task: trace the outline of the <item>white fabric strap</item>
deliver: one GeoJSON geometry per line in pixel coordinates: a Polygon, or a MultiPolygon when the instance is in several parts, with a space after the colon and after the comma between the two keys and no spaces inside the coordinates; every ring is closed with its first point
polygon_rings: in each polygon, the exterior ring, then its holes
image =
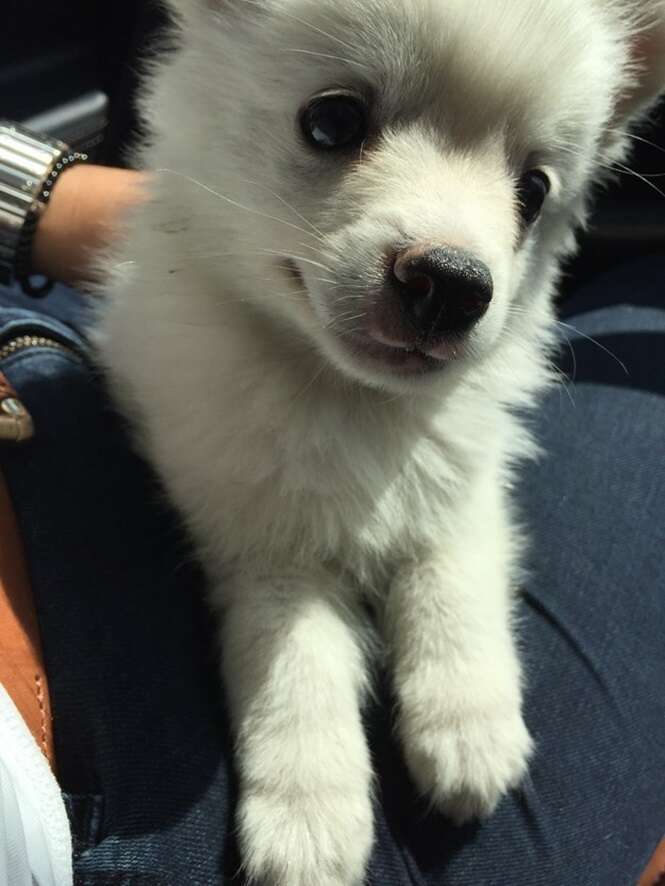
{"type": "Polygon", "coordinates": [[[48,764],[6,690],[0,685],[0,883],[4,886],[73,886],[71,835],[67,815],[58,784],[48,764]]]}

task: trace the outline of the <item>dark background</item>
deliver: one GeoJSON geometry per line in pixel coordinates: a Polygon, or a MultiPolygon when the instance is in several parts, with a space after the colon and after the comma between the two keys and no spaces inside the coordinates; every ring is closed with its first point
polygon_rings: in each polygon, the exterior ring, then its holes
{"type": "MultiPolygon", "coordinates": [[[[58,108],[83,95],[96,95],[97,103],[105,104],[105,112],[87,123],[86,145],[100,162],[123,165],[133,142],[140,135],[134,105],[140,59],[167,20],[157,0],[117,0],[113,3],[72,0],[59,4],[42,0],[4,0],[3,29],[0,35],[0,117],[26,121],[43,112],[58,108]]],[[[665,190],[665,112],[656,113],[657,126],[638,134],[656,143],[652,146],[636,141],[636,152],[629,165],[638,174],[652,177],[649,184],[630,174],[621,174],[609,193],[600,197],[591,230],[582,237],[582,253],[568,271],[564,290],[623,260],[645,253],[663,252],[665,248],[665,198],[656,189],[665,190]]]]}

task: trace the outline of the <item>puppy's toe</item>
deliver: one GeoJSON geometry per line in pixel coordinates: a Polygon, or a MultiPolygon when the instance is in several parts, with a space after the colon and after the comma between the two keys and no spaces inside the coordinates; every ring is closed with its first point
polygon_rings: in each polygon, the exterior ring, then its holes
{"type": "Polygon", "coordinates": [[[406,760],[414,782],[423,795],[427,795],[436,807],[458,825],[470,820],[489,816],[507,791],[519,785],[525,774],[533,745],[520,713],[516,711],[509,714],[504,712],[472,717],[418,732],[403,731],[406,760]]]}
{"type": "Polygon", "coordinates": [[[315,794],[283,793],[249,788],[242,796],[239,811],[239,839],[244,865],[250,881],[258,886],[361,886],[373,839],[372,809],[369,795],[365,792],[332,792],[328,789],[315,794]]]}

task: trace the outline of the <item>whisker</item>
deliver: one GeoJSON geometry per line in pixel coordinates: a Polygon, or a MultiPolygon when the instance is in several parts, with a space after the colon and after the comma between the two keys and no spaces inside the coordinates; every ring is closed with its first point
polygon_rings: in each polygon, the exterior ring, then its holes
{"type": "Polygon", "coordinates": [[[577,363],[577,358],[575,350],[569,337],[562,333],[564,339],[570,352],[572,363],[572,376],[571,381],[575,381],[577,376],[577,372],[578,368],[577,363]]]}
{"type": "Polygon", "coordinates": [[[318,57],[330,60],[339,61],[368,71],[368,67],[360,62],[344,57],[311,50],[291,48],[288,48],[281,51],[292,53],[318,57]]]}
{"type": "Polygon", "coordinates": [[[233,206],[249,213],[268,220],[275,221],[300,232],[306,236],[313,236],[311,233],[301,227],[276,216],[270,215],[246,206],[231,198],[219,192],[202,182],[184,173],[165,167],[154,170],[157,173],[168,173],[180,177],[219,199],[233,206]]]}
{"type": "MultiPolygon", "coordinates": [[[[342,46],[353,53],[356,48],[347,43],[340,38],[316,26],[304,19],[300,17],[282,10],[281,13],[284,17],[288,18],[301,24],[313,32],[329,39],[335,43],[342,46]]],[[[263,5],[254,0],[244,0],[244,2],[254,5],[263,5]]]]}
{"type": "Polygon", "coordinates": [[[367,317],[367,312],[363,312],[352,316],[345,314],[340,315],[336,318],[337,322],[351,323],[357,320],[364,319],[367,317]]]}
{"type": "MultiPolygon", "coordinates": [[[[314,25],[310,22],[295,15],[289,13],[282,9],[281,15],[303,25],[313,32],[325,37],[353,52],[356,48],[342,40],[342,39],[314,25]]],[[[242,0],[248,5],[254,6],[263,9],[263,3],[258,0],[242,0]]]]}
{"type": "MultiPolygon", "coordinates": [[[[665,173],[661,174],[652,174],[646,176],[618,161],[611,163],[598,163],[600,168],[616,175],[627,175],[635,178],[641,181],[662,197],[665,197],[665,193],[655,184],[649,179],[656,178],[665,177],[665,173]]],[[[557,149],[572,156],[577,157],[581,156],[581,152],[575,150],[568,146],[559,145],[557,149]]]]}
{"type": "MultiPolygon", "coordinates": [[[[616,161],[615,161],[614,165],[622,172],[643,182],[660,196],[665,198],[665,192],[662,190],[648,178],[627,166],[616,161]]],[[[656,175],[652,175],[651,178],[661,177],[665,177],[665,174],[660,174],[656,175]]]]}
{"type": "Polygon", "coordinates": [[[568,380],[565,374],[553,362],[549,361],[547,362],[551,372],[557,377],[559,393],[563,389],[569,400],[573,408],[577,409],[577,404],[572,393],[571,388],[574,388],[574,383],[572,380],[568,380]]]}
{"type": "Polygon", "coordinates": [[[317,277],[313,278],[318,282],[326,283],[334,287],[339,288],[343,285],[335,280],[324,278],[317,277]]]}
{"type": "Polygon", "coordinates": [[[299,242],[297,246],[307,249],[316,253],[324,257],[331,256],[330,252],[313,245],[301,242],[299,242]]]}
{"type": "Polygon", "coordinates": [[[327,266],[321,263],[308,258],[297,255],[280,252],[275,250],[264,249],[259,251],[264,254],[278,256],[278,257],[291,259],[295,261],[300,261],[328,272],[332,270],[327,266]]]}
{"type": "Polygon", "coordinates": [[[609,127],[607,127],[605,131],[612,133],[618,134],[631,140],[642,143],[664,154],[665,154],[665,148],[645,138],[621,129],[609,127]]]}
{"type": "Polygon", "coordinates": [[[246,180],[245,178],[244,182],[248,184],[263,188],[297,216],[301,221],[310,226],[317,235],[321,242],[325,242],[325,234],[304,216],[293,206],[280,195],[261,183],[251,180],[246,180]]]}
{"type": "Polygon", "coordinates": [[[628,377],[630,377],[630,373],[627,367],[619,357],[595,339],[585,334],[575,327],[557,320],[557,325],[562,326],[570,330],[582,338],[592,343],[609,356],[620,366],[628,377]]]}
{"type": "Polygon", "coordinates": [[[311,389],[323,373],[327,367],[325,362],[322,362],[319,368],[305,385],[292,399],[291,404],[293,404],[303,397],[307,391],[311,389]]]}
{"type": "Polygon", "coordinates": [[[407,393],[401,392],[396,394],[385,400],[380,400],[379,403],[380,406],[386,406],[396,402],[405,398],[407,393]]]}

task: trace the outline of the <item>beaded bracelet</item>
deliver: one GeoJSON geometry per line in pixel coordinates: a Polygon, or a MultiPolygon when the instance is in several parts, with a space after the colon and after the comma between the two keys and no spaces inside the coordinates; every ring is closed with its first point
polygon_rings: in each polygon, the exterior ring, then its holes
{"type": "Polygon", "coordinates": [[[33,205],[25,220],[16,249],[14,265],[14,276],[25,294],[31,297],[38,298],[47,295],[53,287],[54,281],[47,279],[42,283],[37,285],[33,284],[30,279],[34,274],[31,269],[34,238],[40,218],[49,202],[55,185],[59,177],[68,169],[82,162],[86,162],[88,158],[86,154],[78,152],[63,153],[53,165],[44,181],[33,205]]]}

